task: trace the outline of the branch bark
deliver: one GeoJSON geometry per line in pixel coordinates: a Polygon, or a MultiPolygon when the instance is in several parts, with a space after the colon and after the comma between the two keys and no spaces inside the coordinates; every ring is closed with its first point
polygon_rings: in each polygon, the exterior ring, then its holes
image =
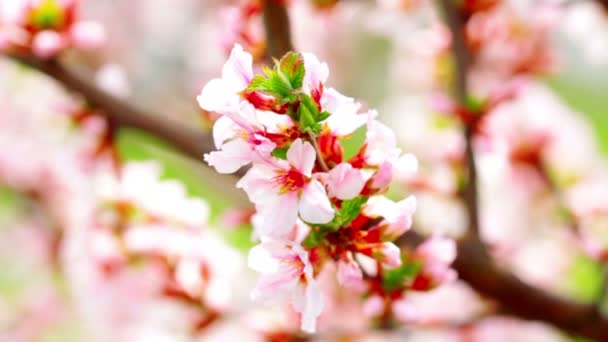
{"type": "Polygon", "coordinates": [[[160,114],[152,114],[138,110],[126,102],[114,97],[78,76],[58,60],[51,60],[45,61],[26,56],[11,55],[9,57],[17,61],[41,72],[56,80],[67,89],[82,96],[93,108],[100,110],[99,115],[104,116],[113,127],[123,127],[134,128],[146,131],[163,139],[173,145],[181,152],[195,159],[200,160],[204,154],[215,149],[212,138],[201,130],[195,129],[160,114]]]}
{"type": "MultiPolygon", "coordinates": [[[[458,244],[458,255],[454,265],[460,277],[480,293],[496,301],[505,309],[523,319],[537,320],[552,324],[561,329],[571,333],[600,341],[608,341],[608,320],[601,316],[593,305],[578,304],[553,296],[523,282],[511,274],[502,270],[496,265],[479,236],[479,210],[477,174],[473,144],[474,127],[467,125],[464,130],[467,182],[465,186],[463,199],[468,213],[470,228],[469,232],[458,244]]],[[[452,53],[454,60],[454,72],[453,93],[462,108],[468,108],[468,92],[467,75],[470,59],[464,36],[464,23],[454,0],[439,0],[439,4],[444,14],[446,23],[452,34],[452,53]]]]}
{"type": "Polygon", "coordinates": [[[278,59],[288,52],[294,50],[291,38],[291,32],[289,16],[285,4],[280,0],[263,0],[263,19],[266,36],[266,42],[268,62],[272,65],[272,58],[278,59]]]}

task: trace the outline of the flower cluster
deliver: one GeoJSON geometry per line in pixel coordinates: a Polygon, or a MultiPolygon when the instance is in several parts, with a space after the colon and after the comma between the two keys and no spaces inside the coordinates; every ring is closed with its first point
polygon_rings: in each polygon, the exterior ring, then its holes
{"type": "Polygon", "coordinates": [[[86,50],[97,48],[105,41],[105,32],[102,26],[96,22],[78,20],[77,8],[80,0],[15,0],[0,2],[0,51],[6,51],[14,53],[31,53],[40,58],[52,58],[70,46],[86,50]]]}
{"type": "Polygon", "coordinates": [[[202,199],[187,197],[184,186],[179,182],[170,180],[160,181],[160,168],[153,162],[132,162],[122,165],[118,178],[111,172],[101,172],[96,184],[102,204],[97,213],[97,223],[91,241],[93,253],[108,276],[113,276],[136,260],[139,264],[144,260],[161,269],[164,276],[161,291],[166,295],[201,307],[202,321],[215,317],[219,312],[227,307],[231,298],[231,283],[240,267],[240,258],[236,251],[229,248],[216,236],[208,230],[209,207],[202,199]],[[221,264],[212,260],[222,260],[221,264]]]}
{"type": "MultiPolygon", "coordinates": [[[[197,99],[203,109],[221,114],[214,126],[213,135],[218,150],[205,155],[205,160],[220,173],[233,173],[245,166],[252,165],[236,185],[245,191],[257,210],[252,220],[255,232],[261,243],[252,249],[249,256],[249,266],[263,275],[252,295],[254,299],[265,301],[287,298],[295,311],[301,313],[301,328],[308,332],[314,332],[316,319],[323,310],[322,294],[315,277],[327,262],[336,262],[338,282],[343,286],[361,288],[365,291],[390,297],[385,283],[391,282],[391,291],[411,286],[409,282],[419,274],[421,266],[412,271],[412,264],[421,265],[434,258],[422,257],[430,253],[420,253],[420,264],[415,261],[416,255],[405,257],[394,241],[410,229],[417,201],[411,196],[396,203],[384,195],[393,179],[414,173],[418,165],[413,155],[401,153],[391,129],[376,120],[375,110],[361,111],[361,104],[325,85],[329,73],[327,65],[308,53],[289,53],[276,62],[274,69],[264,68],[264,75],[253,75],[252,57],[236,44],[222,71],[222,77],[210,81],[197,99]],[[349,154],[345,147],[357,133],[365,137],[349,154]]],[[[442,281],[443,272],[430,271],[426,276],[432,278],[424,289],[442,281]]],[[[439,261],[449,266],[451,260],[439,261]]]]}

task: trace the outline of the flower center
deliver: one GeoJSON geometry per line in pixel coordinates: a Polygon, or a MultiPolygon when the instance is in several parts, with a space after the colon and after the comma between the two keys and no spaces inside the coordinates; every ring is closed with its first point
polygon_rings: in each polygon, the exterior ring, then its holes
{"type": "Polygon", "coordinates": [[[286,193],[296,191],[304,187],[304,185],[308,183],[309,179],[297,170],[292,168],[288,171],[280,171],[276,177],[275,176],[275,181],[279,183],[281,187],[280,193],[286,193]]]}

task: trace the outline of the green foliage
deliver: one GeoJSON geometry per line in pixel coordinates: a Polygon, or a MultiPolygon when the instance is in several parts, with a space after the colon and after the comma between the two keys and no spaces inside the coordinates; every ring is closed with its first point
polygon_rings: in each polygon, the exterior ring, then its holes
{"type": "Polygon", "coordinates": [[[298,125],[301,131],[306,132],[311,132],[316,134],[320,133],[322,127],[319,123],[331,115],[327,112],[320,112],[315,101],[309,96],[305,94],[300,94],[300,105],[298,106],[297,119],[298,125]]]}
{"type": "Polygon", "coordinates": [[[343,201],[340,209],[336,211],[336,213],[332,221],[326,224],[319,226],[329,231],[336,231],[343,227],[347,225],[351,222],[361,213],[362,207],[367,201],[368,197],[360,195],[352,199],[343,201]]]}
{"type": "Polygon", "coordinates": [[[608,116],[605,109],[608,108],[608,99],[603,92],[608,82],[598,82],[600,85],[587,82],[568,76],[563,76],[551,79],[547,82],[560,97],[570,106],[574,109],[583,113],[591,123],[596,135],[598,139],[598,145],[604,154],[608,156],[608,116]]]}
{"type": "Polygon", "coordinates": [[[308,235],[304,240],[302,243],[304,247],[311,248],[318,246],[323,240],[323,239],[327,232],[327,229],[321,228],[317,229],[313,228],[308,235]]]}
{"type": "Polygon", "coordinates": [[[246,90],[250,92],[257,91],[265,93],[274,97],[283,103],[291,103],[297,100],[296,91],[301,88],[305,72],[303,58],[301,54],[291,52],[283,56],[280,61],[275,61],[275,65],[274,69],[264,67],[264,75],[255,76],[246,90]]]}
{"type": "Polygon", "coordinates": [[[344,160],[348,160],[358,154],[366,139],[367,127],[363,125],[352,133],[351,135],[346,138],[340,140],[340,144],[342,145],[344,155],[343,156],[344,160]]]}
{"type": "Polygon", "coordinates": [[[271,153],[271,155],[277,158],[285,160],[287,159],[287,152],[289,148],[290,147],[285,147],[281,148],[275,148],[271,153]]]}
{"type": "Polygon", "coordinates": [[[30,19],[33,25],[40,29],[49,29],[61,27],[65,21],[65,14],[61,6],[54,0],[47,0],[44,1],[32,11],[30,19]]]}
{"type": "Polygon", "coordinates": [[[350,200],[343,201],[340,209],[335,211],[336,213],[332,221],[326,224],[319,225],[309,224],[313,228],[303,242],[303,246],[310,248],[319,245],[327,234],[333,231],[337,231],[350,223],[361,213],[362,207],[367,201],[369,197],[363,196],[358,196],[350,200]]]}
{"type": "Polygon", "coordinates": [[[278,64],[280,73],[287,81],[290,84],[292,89],[298,89],[302,87],[305,72],[303,56],[299,53],[289,52],[281,58],[278,64]]]}
{"type": "Polygon", "coordinates": [[[406,280],[412,279],[420,272],[422,265],[417,262],[411,262],[409,263],[404,261],[401,267],[393,269],[385,270],[382,276],[383,278],[383,286],[385,290],[390,291],[396,289],[404,284],[406,280]]]}
{"type": "Polygon", "coordinates": [[[566,278],[566,289],[575,299],[586,302],[590,302],[595,301],[601,292],[602,280],[602,267],[598,262],[584,255],[580,255],[573,263],[573,265],[566,278]]]}

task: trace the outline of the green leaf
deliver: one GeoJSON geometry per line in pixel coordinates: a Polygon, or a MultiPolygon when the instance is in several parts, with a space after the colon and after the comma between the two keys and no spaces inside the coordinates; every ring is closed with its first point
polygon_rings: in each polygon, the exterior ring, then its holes
{"type": "Polygon", "coordinates": [[[390,291],[402,286],[405,281],[409,279],[412,279],[417,276],[421,269],[421,264],[417,262],[413,262],[409,263],[404,262],[401,266],[395,269],[384,270],[383,275],[383,286],[385,290],[390,291]]]}
{"type": "Polygon", "coordinates": [[[341,143],[344,153],[344,157],[343,155],[344,160],[348,160],[358,154],[366,139],[367,127],[368,126],[364,125],[355,130],[349,137],[340,140],[340,145],[341,143]]]}
{"type": "Polygon", "coordinates": [[[258,91],[266,93],[279,99],[284,99],[289,97],[291,90],[290,85],[285,82],[276,72],[272,71],[266,76],[261,75],[255,76],[248,87],[246,91],[258,91]]]}
{"type": "Polygon", "coordinates": [[[317,230],[313,229],[312,228],[310,232],[308,235],[304,240],[302,243],[304,247],[308,248],[312,248],[318,246],[322,241],[325,234],[317,230]]]}
{"type": "Polygon", "coordinates": [[[297,99],[295,92],[301,88],[305,71],[304,66],[303,57],[297,53],[290,52],[283,57],[280,61],[276,62],[274,70],[264,66],[264,75],[259,75],[253,78],[246,91],[250,92],[255,91],[263,92],[276,98],[284,103],[294,103],[297,99]]]}
{"type": "Polygon", "coordinates": [[[286,155],[289,148],[290,147],[284,147],[282,148],[275,148],[271,153],[271,155],[277,158],[285,160],[287,159],[287,157],[286,155]]]}
{"type": "Polygon", "coordinates": [[[327,224],[320,226],[324,228],[335,231],[347,225],[355,219],[361,213],[362,207],[367,201],[368,197],[360,195],[352,199],[343,201],[340,209],[336,213],[333,220],[327,224]]]}
{"type": "Polygon", "coordinates": [[[325,111],[321,113],[320,113],[317,118],[317,121],[320,122],[328,118],[328,117],[332,114],[326,111],[325,111]]]}
{"type": "Polygon", "coordinates": [[[289,52],[280,59],[279,66],[279,71],[281,75],[285,78],[290,85],[292,89],[298,89],[302,87],[303,80],[305,72],[303,56],[299,53],[289,52]]]}
{"type": "Polygon", "coordinates": [[[316,103],[311,97],[305,94],[300,94],[300,104],[298,108],[299,125],[300,131],[313,131],[318,121],[319,113],[316,103]]]}

